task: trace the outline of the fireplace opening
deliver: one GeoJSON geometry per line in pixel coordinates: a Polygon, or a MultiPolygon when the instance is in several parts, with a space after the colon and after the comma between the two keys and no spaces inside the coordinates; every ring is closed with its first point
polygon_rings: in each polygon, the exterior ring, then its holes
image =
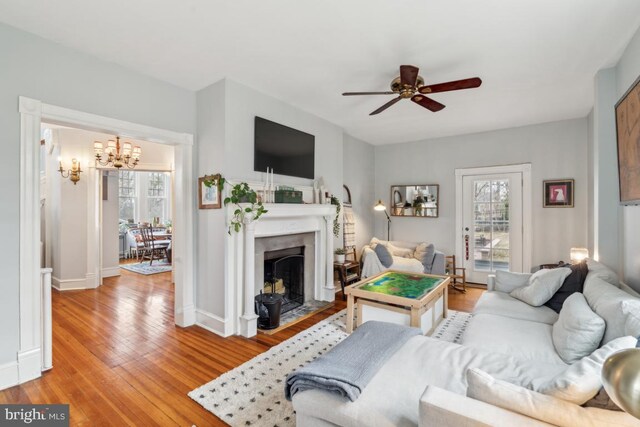
{"type": "Polygon", "coordinates": [[[285,313],[304,304],[304,246],[264,252],[264,286],[263,291],[266,293],[271,292],[283,295],[283,303],[281,313],[285,313]]]}

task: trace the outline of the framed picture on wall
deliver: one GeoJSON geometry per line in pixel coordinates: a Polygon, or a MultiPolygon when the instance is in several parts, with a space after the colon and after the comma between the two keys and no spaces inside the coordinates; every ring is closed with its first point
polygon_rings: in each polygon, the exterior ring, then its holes
{"type": "Polygon", "coordinates": [[[199,209],[217,209],[221,208],[221,192],[218,184],[220,177],[219,173],[217,175],[201,177],[198,180],[199,209]],[[211,180],[213,178],[214,184],[209,187],[205,185],[205,180],[211,180]]]}
{"type": "Polygon", "coordinates": [[[574,207],[574,179],[563,179],[561,180],[547,180],[543,181],[543,207],[547,208],[549,207],[570,208],[574,207]]]}
{"type": "Polygon", "coordinates": [[[635,205],[640,204],[640,76],[632,85],[615,106],[617,139],[619,189],[620,203],[624,205],[635,205]]]}

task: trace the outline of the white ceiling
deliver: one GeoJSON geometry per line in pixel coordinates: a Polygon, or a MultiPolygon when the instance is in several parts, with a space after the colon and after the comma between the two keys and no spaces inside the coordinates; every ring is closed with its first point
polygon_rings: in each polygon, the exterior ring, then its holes
{"type": "Polygon", "coordinates": [[[593,76],[601,68],[614,65],[640,24],[640,0],[627,0],[233,0],[111,0],[107,1],[87,0],[0,0],[0,21],[129,68],[188,89],[198,90],[226,76],[342,126],[350,134],[376,145],[489,130],[585,116],[593,106],[593,76]],[[483,78],[483,85],[478,89],[432,95],[448,107],[434,114],[405,99],[376,117],[367,115],[391,98],[383,96],[341,97],[342,91],[385,91],[402,63],[416,65],[428,84],[476,76],[483,78]]]}

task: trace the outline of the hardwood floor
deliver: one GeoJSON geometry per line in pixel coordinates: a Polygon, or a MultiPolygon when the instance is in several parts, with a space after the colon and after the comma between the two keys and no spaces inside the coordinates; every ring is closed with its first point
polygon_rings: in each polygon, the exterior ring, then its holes
{"type": "MultiPolygon", "coordinates": [[[[331,308],[273,335],[259,335],[250,339],[239,337],[223,338],[198,327],[180,328],[174,325],[173,311],[174,297],[169,273],[144,276],[123,270],[120,277],[105,279],[105,284],[96,290],[53,292],[53,369],[38,379],[0,392],[0,403],[69,403],[71,425],[129,425],[134,426],[161,425],[208,426],[225,424],[188,397],[188,392],[346,307],[339,294],[331,308]]],[[[482,291],[471,289],[465,295],[449,290],[449,307],[455,310],[470,311],[482,291]]]]}

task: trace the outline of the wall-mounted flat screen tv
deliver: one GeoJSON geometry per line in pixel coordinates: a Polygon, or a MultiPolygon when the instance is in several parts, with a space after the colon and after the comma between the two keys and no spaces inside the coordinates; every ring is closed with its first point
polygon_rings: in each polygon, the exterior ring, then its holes
{"type": "Polygon", "coordinates": [[[639,77],[615,106],[617,137],[618,164],[620,199],[620,203],[624,205],[640,204],[640,79],[639,77]]]}
{"type": "Polygon", "coordinates": [[[255,120],[254,143],[254,171],[266,172],[267,168],[272,168],[275,174],[314,179],[315,136],[256,116],[255,120]]]}

